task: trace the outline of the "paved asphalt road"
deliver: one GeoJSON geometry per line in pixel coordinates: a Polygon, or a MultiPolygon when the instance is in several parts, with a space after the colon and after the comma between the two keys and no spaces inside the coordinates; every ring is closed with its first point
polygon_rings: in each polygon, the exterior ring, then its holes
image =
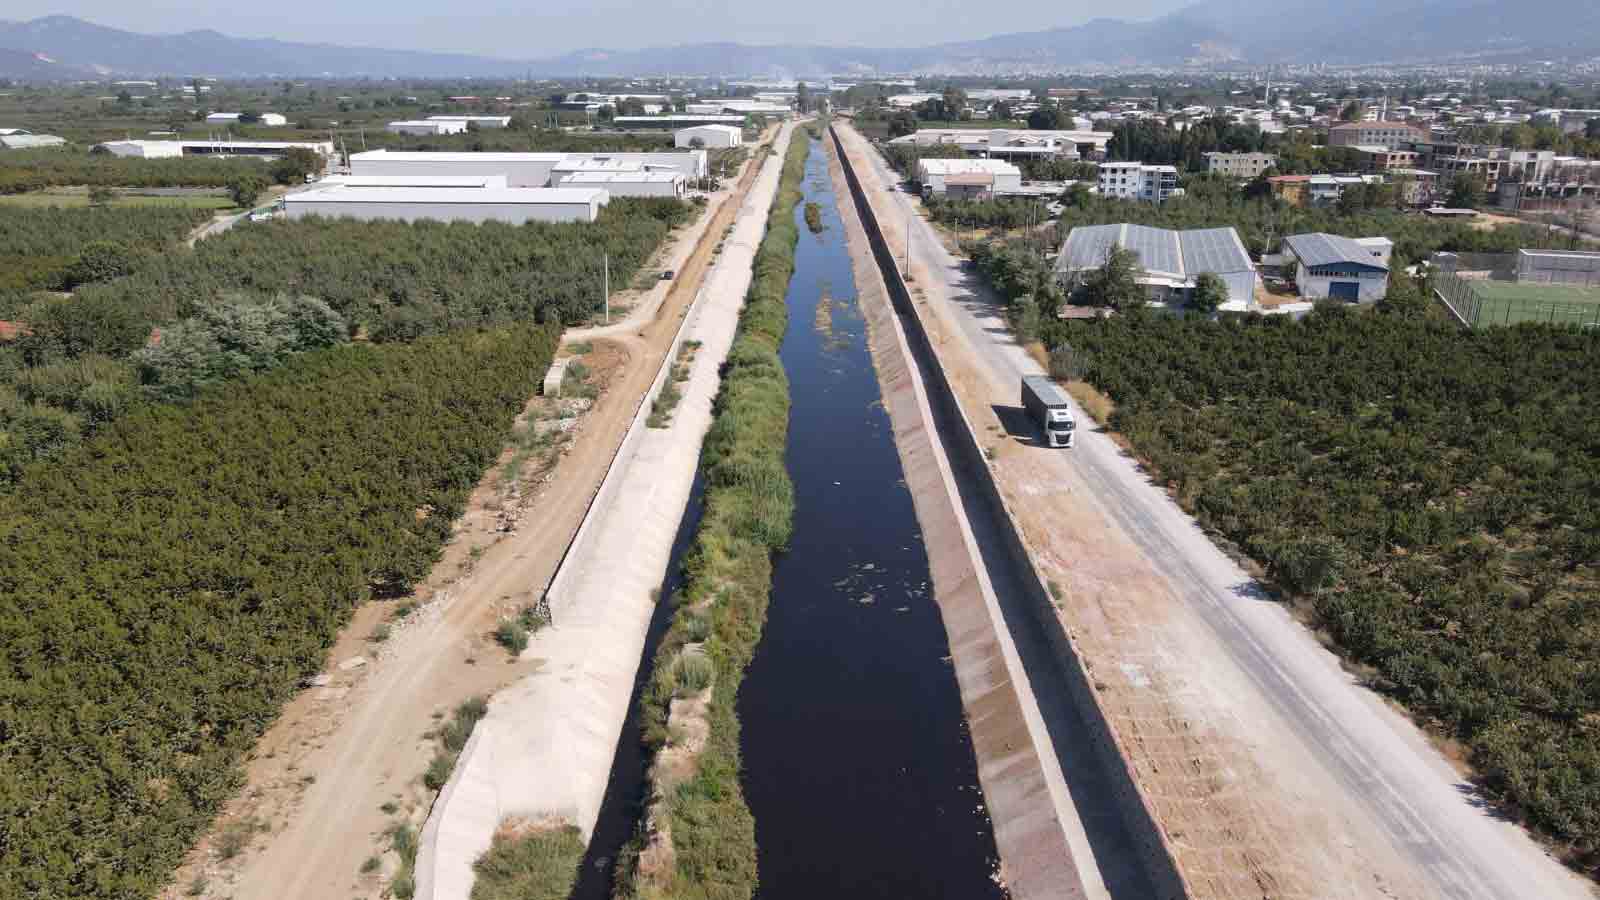
{"type": "MultiPolygon", "coordinates": [[[[1061,466],[1077,466],[1099,501],[1215,633],[1231,662],[1253,680],[1317,757],[1307,762],[1324,766],[1444,897],[1466,900],[1593,898],[1592,886],[1546,855],[1521,829],[1495,817],[1416,728],[1342,671],[1329,653],[1279,605],[1265,600],[1253,579],[1203,535],[1201,529],[1104,434],[1088,427],[1079,431],[1076,450],[1056,452],[1061,466]]],[[[915,216],[911,251],[933,269],[943,271],[962,314],[956,317],[983,361],[1002,381],[1043,371],[1010,336],[988,293],[941,244],[927,220],[915,216]]],[[[879,184],[865,186],[893,192],[904,211],[916,206],[879,155],[871,154],[879,184]]],[[[1091,421],[1080,409],[1075,412],[1081,422],[1091,421]]]]}

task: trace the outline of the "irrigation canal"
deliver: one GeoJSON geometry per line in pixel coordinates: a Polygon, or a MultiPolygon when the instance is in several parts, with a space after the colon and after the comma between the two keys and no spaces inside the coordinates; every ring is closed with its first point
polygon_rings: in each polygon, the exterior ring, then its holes
{"type": "MultiPolygon", "coordinates": [[[[795,217],[801,234],[787,299],[789,322],[781,354],[792,392],[787,464],[797,494],[792,549],[778,557],[764,637],[739,693],[745,791],[756,821],[760,879],[758,900],[798,900],[900,897],[960,900],[999,899],[998,858],[938,608],[933,600],[928,561],[869,353],[845,237],[822,143],[813,139],[795,217]],[[824,229],[814,235],[804,223],[804,202],[819,204],[824,229]]],[[[604,802],[572,900],[609,900],[615,859],[642,812],[644,769],[637,718],[638,698],[666,624],[669,605],[662,602],[653,620],[604,802]]],[[[662,598],[681,586],[681,563],[699,520],[702,486],[698,479],[673,549],[662,598]]]]}
{"type": "Polygon", "coordinates": [[[998,860],[940,614],[932,596],[928,560],[867,345],[848,251],[823,145],[813,140],[795,216],[801,233],[787,299],[789,323],[781,353],[792,399],[786,460],[797,498],[792,547],[777,559],[765,633],[740,692],[745,794],[756,820],[761,900],[906,897],[975,899],[1003,895],[993,879],[998,860]],[[824,228],[815,235],[804,226],[804,203],[818,203],[824,228]]]}

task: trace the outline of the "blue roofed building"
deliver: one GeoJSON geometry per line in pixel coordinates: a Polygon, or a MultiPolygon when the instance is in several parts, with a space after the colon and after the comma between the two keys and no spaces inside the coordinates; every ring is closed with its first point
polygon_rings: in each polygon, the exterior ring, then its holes
{"type": "Polygon", "coordinates": [[[1185,306],[1200,274],[1208,272],[1218,275],[1228,287],[1228,299],[1219,310],[1240,312],[1258,309],[1256,301],[1257,271],[1236,230],[1230,227],[1204,229],[1176,230],[1124,223],[1074,227],[1061,249],[1055,265],[1056,278],[1070,290],[1078,286],[1089,273],[1103,265],[1113,244],[1134,252],[1140,270],[1135,280],[1147,289],[1149,303],[1174,308],[1185,306]]]}
{"type": "Polygon", "coordinates": [[[1307,300],[1332,299],[1363,303],[1377,302],[1386,296],[1393,242],[1382,237],[1356,239],[1324,233],[1306,233],[1284,238],[1284,254],[1295,270],[1295,282],[1300,295],[1307,300]]]}

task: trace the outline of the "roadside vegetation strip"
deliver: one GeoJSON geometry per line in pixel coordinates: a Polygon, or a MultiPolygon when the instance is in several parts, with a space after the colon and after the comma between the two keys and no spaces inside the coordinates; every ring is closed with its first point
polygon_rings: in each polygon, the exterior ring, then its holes
{"type": "Polygon", "coordinates": [[[572,892],[587,848],[581,832],[572,825],[525,825],[514,822],[504,823],[494,836],[490,849],[474,863],[475,877],[469,900],[567,900],[572,892]]]}
{"type": "Polygon", "coordinates": [[[1368,682],[1404,703],[1425,725],[1465,745],[1483,786],[1517,815],[1552,836],[1593,873],[1600,850],[1600,694],[1594,690],[1600,648],[1600,462],[1593,451],[1600,433],[1591,398],[1600,392],[1600,336],[1569,328],[1531,325],[1467,332],[1403,306],[1374,312],[1321,308],[1300,323],[1274,317],[1221,322],[1140,314],[1060,323],[1046,330],[1047,345],[1071,347],[1077,369],[1117,404],[1109,420],[1207,528],[1226,536],[1259,562],[1291,599],[1307,608],[1348,657],[1372,669],[1368,682]]]}
{"type": "Polygon", "coordinates": [[[431,569],[475,483],[503,446],[508,427],[536,388],[559,339],[554,327],[521,326],[490,332],[466,332],[391,346],[358,345],[308,353],[271,372],[204,393],[192,405],[147,405],[132,411],[60,459],[32,466],[15,489],[0,496],[0,758],[0,896],[123,897],[153,895],[238,782],[236,764],[306,676],[322,669],[327,650],[354,607],[373,596],[399,596],[431,569]]]}
{"type": "Polygon", "coordinates": [[[739,724],[735,712],[736,692],[762,633],[770,593],[773,554],[788,546],[792,529],[793,489],[785,464],[789,403],[788,382],[778,355],[787,325],[786,297],[799,235],[794,219],[810,138],[805,129],[794,130],[764,238],[754,259],[754,273],[701,456],[706,486],[704,515],[685,562],[686,581],[672,622],[656,654],[640,712],[644,740],[654,759],[646,819],[618,861],[618,897],[713,897],[728,900],[751,897],[757,884],[754,821],[741,792],[739,724]],[[674,698],[691,702],[702,722],[675,729],[670,720],[674,698]]]}

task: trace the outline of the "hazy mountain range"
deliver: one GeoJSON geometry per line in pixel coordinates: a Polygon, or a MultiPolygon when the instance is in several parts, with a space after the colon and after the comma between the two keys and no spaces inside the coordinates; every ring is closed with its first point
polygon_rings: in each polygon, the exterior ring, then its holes
{"type": "Polygon", "coordinates": [[[1199,4],[1144,23],[1102,18],[1071,27],[1015,33],[911,49],[887,49],[789,45],[696,44],[623,51],[588,49],[553,58],[525,60],[232,37],[208,30],[152,36],[101,26],[68,16],[50,16],[23,22],[0,20],[0,78],[71,79],[111,75],[470,77],[753,73],[799,76],[833,73],[1049,71],[1111,65],[1167,66],[1197,61],[1373,63],[1465,58],[1519,59],[1600,56],[1600,4],[1592,0],[1273,0],[1247,0],[1226,7],[1199,4]]]}

